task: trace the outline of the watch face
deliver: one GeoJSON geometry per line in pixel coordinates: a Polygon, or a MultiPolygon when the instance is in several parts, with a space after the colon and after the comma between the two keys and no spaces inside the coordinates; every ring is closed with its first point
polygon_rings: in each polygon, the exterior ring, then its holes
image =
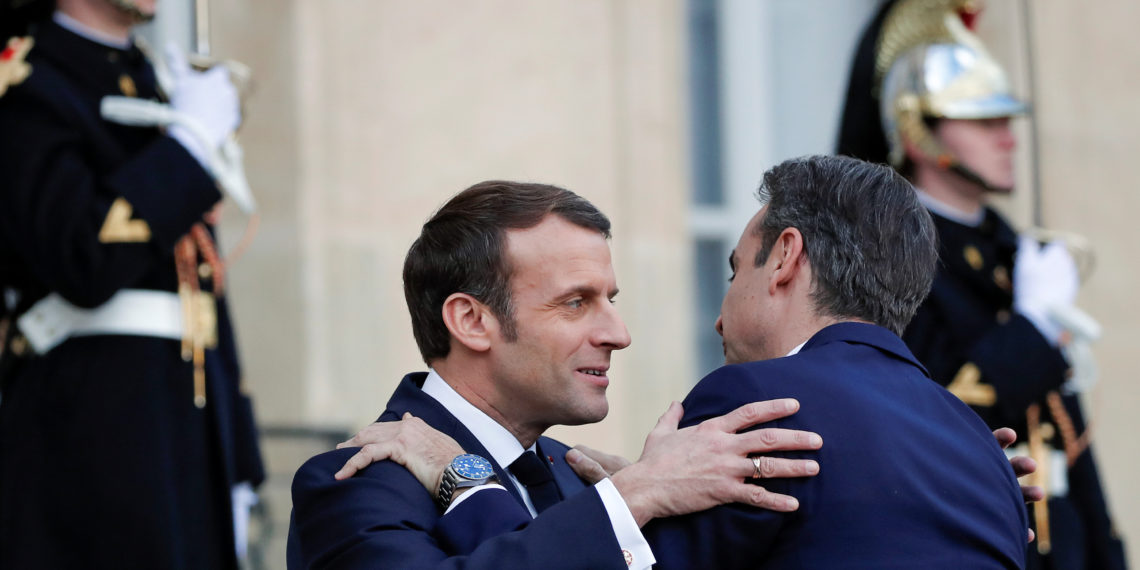
{"type": "Polygon", "coordinates": [[[494,475],[494,471],[492,466],[489,461],[477,455],[467,454],[455,458],[451,464],[457,474],[464,478],[474,480],[485,479],[494,475]]]}

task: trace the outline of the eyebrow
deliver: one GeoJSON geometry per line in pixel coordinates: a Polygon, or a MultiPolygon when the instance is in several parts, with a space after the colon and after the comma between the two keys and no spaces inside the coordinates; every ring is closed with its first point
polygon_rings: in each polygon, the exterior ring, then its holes
{"type": "MultiPolygon", "coordinates": [[[[578,285],[567,289],[555,298],[562,299],[574,296],[589,296],[597,294],[599,290],[595,287],[587,285],[578,285]]],[[[620,290],[615,288],[608,293],[607,297],[610,298],[616,297],[620,290]]]]}

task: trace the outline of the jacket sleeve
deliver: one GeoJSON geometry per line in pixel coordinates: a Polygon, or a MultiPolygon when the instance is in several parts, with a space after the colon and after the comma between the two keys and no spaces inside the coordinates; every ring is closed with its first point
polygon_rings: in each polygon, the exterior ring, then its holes
{"type": "Polygon", "coordinates": [[[458,569],[537,568],[568,569],[625,569],[625,564],[599,497],[592,491],[579,493],[546,511],[541,518],[528,522],[529,516],[506,492],[482,491],[459,505],[441,521],[438,508],[419,482],[401,466],[387,461],[374,464],[348,480],[336,481],[332,476],[357,449],[347,448],[320,455],[301,466],[293,482],[293,527],[290,533],[290,568],[350,569],[384,567],[458,569]]]}
{"type": "Polygon", "coordinates": [[[915,356],[927,367],[933,378],[969,405],[989,412],[981,414],[990,425],[1017,425],[1024,420],[1025,409],[1033,402],[1040,400],[1050,391],[1058,389],[1064,381],[1069,367],[1059,349],[1051,345],[1025,317],[1013,314],[1003,323],[995,324],[979,335],[972,335],[961,326],[952,309],[955,304],[940,296],[937,289],[920,308],[906,330],[903,337],[915,356]]]}
{"type": "Polygon", "coordinates": [[[120,288],[128,287],[153,267],[156,260],[170,257],[174,243],[222,197],[215,184],[186,150],[171,138],[160,135],[129,156],[109,129],[129,129],[112,125],[85,111],[79,101],[70,99],[70,88],[61,81],[54,81],[50,68],[38,69],[28,83],[10,92],[0,106],[0,168],[5,182],[0,191],[0,231],[11,252],[27,266],[38,281],[76,305],[84,307],[98,306],[120,288]],[[145,237],[132,239],[107,238],[108,227],[127,224],[145,225],[145,237]]]}

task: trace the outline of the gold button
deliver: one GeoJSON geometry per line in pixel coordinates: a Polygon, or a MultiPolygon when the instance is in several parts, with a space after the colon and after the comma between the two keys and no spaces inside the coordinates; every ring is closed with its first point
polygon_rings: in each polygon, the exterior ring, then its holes
{"type": "Polygon", "coordinates": [[[119,87],[122,94],[128,97],[137,97],[137,89],[133,80],[129,75],[124,74],[119,76],[119,87]]]}
{"type": "Polygon", "coordinates": [[[1001,288],[1006,291],[1012,291],[1012,283],[1010,278],[1008,269],[1005,267],[1000,265],[994,268],[993,273],[994,282],[1001,288]]]}
{"type": "Polygon", "coordinates": [[[213,269],[209,263],[204,262],[199,264],[197,269],[199,277],[202,279],[209,279],[213,274],[213,269]]]}
{"type": "Polygon", "coordinates": [[[1043,439],[1048,440],[1053,438],[1055,434],[1055,430],[1054,426],[1050,423],[1041,423],[1040,426],[1040,434],[1043,439]]]}
{"type": "Polygon", "coordinates": [[[10,348],[13,354],[18,357],[24,356],[28,350],[28,342],[23,335],[17,335],[12,338],[10,345],[10,348]]]}
{"type": "Polygon", "coordinates": [[[964,248],[963,253],[965,259],[973,270],[979,271],[984,267],[984,259],[980,251],[975,246],[969,245],[964,248]]]}
{"type": "Polygon", "coordinates": [[[1006,310],[999,310],[996,314],[996,321],[1000,324],[1007,324],[1011,317],[1010,311],[1006,310]]]}

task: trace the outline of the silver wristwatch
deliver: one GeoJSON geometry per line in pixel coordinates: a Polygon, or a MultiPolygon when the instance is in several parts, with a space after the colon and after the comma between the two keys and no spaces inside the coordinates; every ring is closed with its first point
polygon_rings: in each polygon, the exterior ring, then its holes
{"type": "Polygon", "coordinates": [[[444,471],[437,495],[437,502],[445,510],[451,503],[455,490],[459,488],[478,486],[492,481],[496,478],[494,468],[488,460],[480,456],[472,454],[466,454],[455,457],[444,471]]]}

